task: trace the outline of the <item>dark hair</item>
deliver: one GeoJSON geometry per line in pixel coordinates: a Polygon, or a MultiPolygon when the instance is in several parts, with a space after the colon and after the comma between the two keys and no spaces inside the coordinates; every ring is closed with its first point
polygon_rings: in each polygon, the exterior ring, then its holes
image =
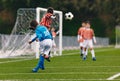
{"type": "Polygon", "coordinates": [[[92,23],[88,20],[87,20],[84,22],[90,24],[92,23]]]}
{"type": "Polygon", "coordinates": [[[39,24],[38,23],[36,20],[32,20],[30,23],[30,26],[35,27],[39,24]]]}
{"type": "Polygon", "coordinates": [[[48,13],[54,14],[53,13],[53,8],[52,7],[48,7],[47,12],[48,13]]]}
{"type": "Polygon", "coordinates": [[[29,29],[31,30],[35,30],[38,24],[39,23],[35,20],[32,20],[30,23],[30,25],[29,29]]]}

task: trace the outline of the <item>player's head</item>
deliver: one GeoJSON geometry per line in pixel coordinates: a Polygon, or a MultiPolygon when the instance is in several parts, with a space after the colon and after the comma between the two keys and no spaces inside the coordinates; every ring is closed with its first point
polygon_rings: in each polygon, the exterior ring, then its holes
{"type": "Polygon", "coordinates": [[[84,21],[82,21],[82,25],[81,23],[82,27],[84,27],[86,26],[86,22],[84,21]]]}
{"type": "Polygon", "coordinates": [[[49,13],[53,14],[53,10],[55,10],[51,7],[48,7],[47,12],[48,13],[49,13]]]}
{"type": "Polygon", "coordinates": [[[30,23],[30,29],[35,30],[38,24],[39,23],[35,20],[32,20],[30,23]]]}
{"type": "Polygon", "coordinates": [[[89,24],[90,24],[90,21],[88,20],[84,21],[89,24]]]}
{"type": "Polygon", "coordinates": [[[89,20],[87,20],[86,23],[86,27],[90,27],[91,25],[91,24],[89,20]]]}

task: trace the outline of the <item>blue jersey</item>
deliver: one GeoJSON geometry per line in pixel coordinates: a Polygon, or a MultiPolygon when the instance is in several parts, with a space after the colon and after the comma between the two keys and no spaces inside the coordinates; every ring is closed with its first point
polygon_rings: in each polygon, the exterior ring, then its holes
{"type": "Polygon", "coordinates": [[[52,37],[50,33],[46,27],[44,26],[38,25],[35,30],[36,36],[33,40],[32,38],[32,42],[36,40],[38,37],[39,41],[42,41],[46,39],[52,39],[52,37]]]}

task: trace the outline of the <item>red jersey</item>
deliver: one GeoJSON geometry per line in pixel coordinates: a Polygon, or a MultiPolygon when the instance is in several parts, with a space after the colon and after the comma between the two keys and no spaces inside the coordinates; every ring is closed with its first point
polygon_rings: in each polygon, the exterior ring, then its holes
{"type": "Polygon", "coordinates": [[[94,33],[93,29],[89,28],[85,28],[85,29],[82,35],[84,39],[92,39],[94,35],[94,33]]]}
{"type": "Polygon", "coordinates": [[[81,35],[82,36],[83,31],[84,33],[85,27],[80,27],[78,31],[78,35],[81,35]]]}
{"type": "Polygon", "coordinates": [[[50,13],[46,13],[41,20],[40,25],[47,26],[45,27],[50,28],[50,26],[52,22],[51,16],[54,15],[50,13]]]}
{"type": "MultiPolygon", "coordinates": [[[[78,35],[82,36],[83,33],[85,29],[85,27],[80,27],[78,31],[78,35]]],[[[80,37],[80,42],[83,42],[84,41],[83,36],[81,39],[80,37]]]]}

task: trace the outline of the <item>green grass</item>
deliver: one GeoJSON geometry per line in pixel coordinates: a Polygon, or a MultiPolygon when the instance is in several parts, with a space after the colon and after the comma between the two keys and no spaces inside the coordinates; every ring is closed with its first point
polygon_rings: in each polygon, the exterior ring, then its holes
{"type": "MultiPolygon", "coordinates": [[[[22,58],[17,58],[11,59],[13,58],[5,59],[0,59],[0,80],[4,80],[19,81],[90,81],[97,81],[101,80],[104,81],[108,78],[118,73],[120,73],[120,49],[115,49],[111,47],[109,48],[96,48],[95,51],[97,60],[96,61],[92,61],[91,55],[90,52],[89,52],[87,60],[85,61],[82,60],[79,55],[79,50],[75,50],[63,51],[63,55],[61,56],[51,58],[51,62],[50,63],[46,61],[45,62],[45,70],[40,70],[36,73],[32,73],[32,71],[31,71],[36,65],[38,61],[39,60],[32,58],[34,59],[29,59],[25,60],[22,58]]],[[[115,80],[120,80],[120,76],[114,79],[115,80]]]]}

